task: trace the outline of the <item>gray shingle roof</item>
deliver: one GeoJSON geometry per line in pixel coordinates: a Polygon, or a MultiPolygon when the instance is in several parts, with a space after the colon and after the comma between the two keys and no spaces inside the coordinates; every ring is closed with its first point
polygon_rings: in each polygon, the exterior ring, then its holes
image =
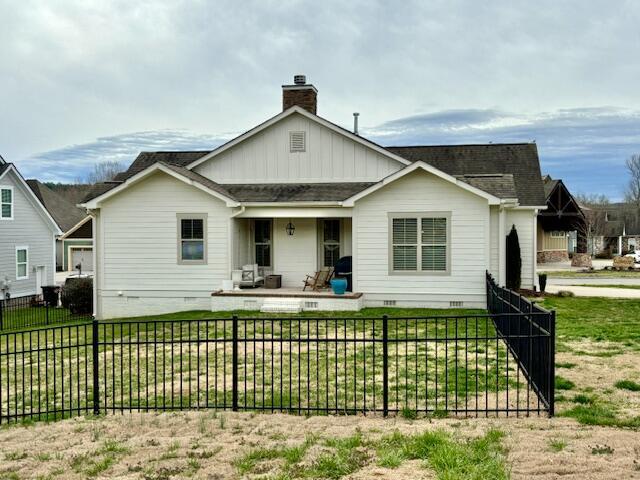
{"type": "Polygon", "coordinates": [[[31,179],[25,181],[58,225],[63,232],[66,232],[87,216],[85,211],[77,207],[42,183],[37,180],[31,179]]]}
{"type": "Polygon", "coordinates": [[[172,165],[184,167],[211,152],[207,151],[167,151],[165,152],[141,152],[136,158],[127,171],[119,174],[116,180],[123,181],[152,165],[158,162],[162,162],[168,165],[172,165]]]}
{"type": "Polygon", "coordinates": [[[490,174],[512,174],[519,204],[526,206],[541,206],[546,204],[536,144],[530,143],[517,144],[450,145],[431,146],[385,147],[391,152],[401,157],[413,162],[421,160],[444,172],[454,176],[465,175],[490,174]]]}
{"type": "Polygon", "coordinates": [[[543,178],[543,185],[545,196],[548,199],[551,194],[559,182],[559,180],[555,180],[550,177],[550,175],[545,175],[543,178]]]}
{"type": "Polygon", "coordinates": [[[458,175],[456,178],[481,190],[491,194],[499,198],[505,199],[509,198],[513,199],[517,198],[517,194],[513,174],[482,174],[480,175],[458,175]]]}
{"type": "Polygon", "coordinates": [[[234,198],[242,202],[283,202],[326,201],[342,201],[375,184],[373,183],[355,182],[347,183],[317,183],[295,184],[228,184],[222,185],[234,198]]]}

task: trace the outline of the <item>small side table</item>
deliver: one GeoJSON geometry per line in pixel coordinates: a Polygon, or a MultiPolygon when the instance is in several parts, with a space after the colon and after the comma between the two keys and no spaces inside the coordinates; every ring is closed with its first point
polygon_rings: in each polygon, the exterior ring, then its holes
{"type": "Polygon", "coordinates": [[[265,279],[264,288],[269,289],[277,289],[281,288],[282,275],[270,274],[271,275],[266,275],[265,279]]]}

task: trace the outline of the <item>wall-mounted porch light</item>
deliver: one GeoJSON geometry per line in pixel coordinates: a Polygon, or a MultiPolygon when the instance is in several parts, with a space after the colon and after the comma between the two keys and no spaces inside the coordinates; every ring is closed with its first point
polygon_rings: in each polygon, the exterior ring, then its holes
{"type": "Polygon", "coordinates": [[[289,236],[293,236],[295,231],[295,227],[291,221],[289,221],[285,228],[286,231],[289,236]]]}

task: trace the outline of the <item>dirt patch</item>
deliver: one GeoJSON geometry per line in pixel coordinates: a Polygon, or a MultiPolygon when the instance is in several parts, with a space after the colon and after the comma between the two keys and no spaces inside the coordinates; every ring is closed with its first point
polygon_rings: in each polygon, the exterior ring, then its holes
{"type": "MultiPolygon", "coordinates": [[[[303,417],[281,414],[219,413],[207,412],[117,415],[97,419],[75,419],[26,427],[14,426],[0,430],[1,475],[23,478],[43,477],[73,479],[86,478],[91,465],[112,454],[113,461],[95,476],[101,478],[158,479],[166,478],[227,479],[241,478],[236,461],[254,449],[300,446],[311,434],[320,439],[346,438],[359,432],[367,438],[376,438],[398,431],[409,435],[442,428],[461,439],[479,437],[494,427],[505,432],[504,444],[513,479],[539,478],[606,479],[640,478],[640,436],[635,431],[582,426],[569,419],[527,418],[414,420],[360,416],[338,417],[303,417]],[[551,443],[563,446],[558,450],[552,448],[551,443]]],[[[407,461],[394,469],[379,467],[375,461],[370,461],[348,478],[358,479],[371,478],[434,478],[432,471],[419,461],[407,461]]],[[[277,471],[280,464],[277,460],[267,460],[245,478],[251,478],[277,471]]]]}

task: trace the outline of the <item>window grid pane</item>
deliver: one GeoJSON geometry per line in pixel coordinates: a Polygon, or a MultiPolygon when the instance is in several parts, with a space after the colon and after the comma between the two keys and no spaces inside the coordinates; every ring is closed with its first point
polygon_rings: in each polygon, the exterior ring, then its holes
{"type": "Polygon", "coordinates": [[[422,271],[446,271],[446,246],[422,246],[422,271]]]}
{"type": "Polygon", "coordinates": [[[1,192],[1,202],[4,203],[11,203],[12,201],[12,191],[9,189],[2,189],[1,192]]]}
{"type": "Polygon", "coordinates": [[[181,238],[184,240],[192,240],[190,239],[202,240],[204,239],[203,220],[201,219],[181,219],[181,238]]]}
{"type": "Polygon", "coordinates": [[[417,246],[393,246],[393,269],[400,271],[413,271],[417,270],[417,246]]]}
{"type": "Polygon", "coordinates": [[[334,267],[339,260],[340,254],[339,244],[324,244],[324,267],[334,267]]]}
{"type": "Polygon", "coordinates": [[[417,244],[417,218],[395,218],[393,221],[393,244],[417,244]]]}
{"type": "Polygon", "coordinates": [[[182,260],[204,260],[204,241],[182,240],[182,260]]]}
{"type": "Polygon", "coordinates": [[[27,259],[27,251],[23,249],[19,250],[17,250],[17,262],[20,263],[26,263],[27,259]]]}
{"type": "Polygon", "coordinates": [[[270,245],[266,244],[256,244],[256,263],[261,267],[270,267],[270,245]]]}
{"type": "Polygon", "coordinates": [[[447,233],[446,218],[422,218],[422,243],[427,244],[446,244],[447,239],[446,236],[447,233]]]}
{"type": "Polygon", "coordinates": [[[2,213],[1,213],[3,218],[10,218],[12,213],[11,208],[12,208],[11,204],[2,204],[2,213]]]}

